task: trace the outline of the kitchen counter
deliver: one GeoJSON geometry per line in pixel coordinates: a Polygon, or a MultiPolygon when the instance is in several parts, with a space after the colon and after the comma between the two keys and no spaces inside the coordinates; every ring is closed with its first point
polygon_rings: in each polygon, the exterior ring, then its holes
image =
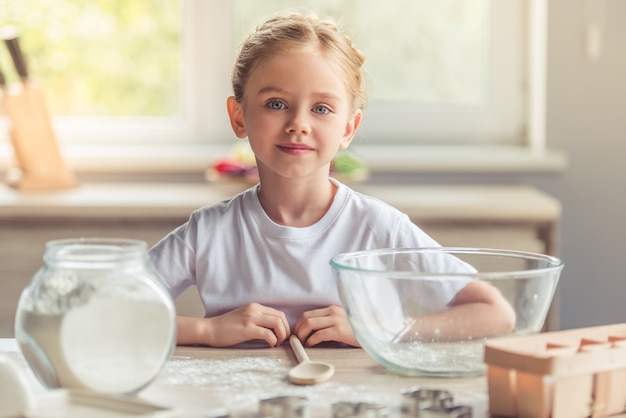
{"type": "MultiPolygon", "coordinates": [[[[365,183],[352,186],[355,190],[380,199],[403,211],[416,223],[427,230],[431,228],[479,228],[484,232],[486,228],[513,228],[532,231],[541,244],[539,251],[556,256],[558,252],[557,228],[561,213],[561,206],[558,200],[534,187],[518,185],[497,186],[493,185],[374,185],[365,183]]],[[[35,193],[19,191],[0,185],[0,221],[18,222],[23,221],[67,221],[119,219],[141,221],[175,220],[179,222],[185,221],[193,210],[228,198],[245,188],[240,184],[182,183],[87,183],[73,189],[35,193]]]]}
{"type": "MultiPolygon", "coordinates": [[[[22,192],[0,185],[0,218],[28,218],[37,217],[56,218],[101,216],[108,217],[119,215],[145,217],[155,217],[188,216],[191,210],[223,200],[243,190],[244,186],[239,184],[183,183],[86,183],[74,189],[42,192],[22,192]]],[[[351,186],[356,190],[380,199],[405,212],[410,216],[425,221],[454,220],[458,221],[483,220],[499,222],[552,223],[560,217],[561,207],[559,201],[531,186],[515,185],[377,185],[364,183],[351,186]]]]}
{"type": "MultiPolygon", "coordinates": [[[[488,400],[485,377],[447,378],[408,377],[389,372],[365,353],[362,349],[339,347],[307,348],[307,353],[311,359],[330,363],[335,366],[335,375],[328,381],[312,386],[297,386],[287,381],[287,371],[298,363],[288,344],[275,348],[241,348],[221,349],[201,347],[178,347],[157,379],[139,394],[139,398],[154,404],[179,409],[181,417],[213,417],[225,412],[236,414],[257,411],[258,400],[286,395],[307,397],[310,407],[311,417],[329,417],[331,404],[338,402],[366,402],[390,407],[392,417],[398,416],[403,392],[417,389],[444,389],[452,392],[455,404],[472,406],[474,418],[486,417],[488,400]]],[[[21,359],[14,339],[0,339],[0,350],[8,350],[21,359]]],[[[32,387],[38,394],[44,391],[27,368],[32,387]]]]}

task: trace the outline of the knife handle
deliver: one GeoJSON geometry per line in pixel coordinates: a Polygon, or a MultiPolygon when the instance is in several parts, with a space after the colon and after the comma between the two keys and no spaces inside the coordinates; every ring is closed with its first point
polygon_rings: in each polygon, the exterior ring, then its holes
{"type": "Polygon", "coordinates": [[[17,28],[10,26],[2,29],[1,36],[3,38],[11,56],[18,74],[22,80],[26,80],[28,77],[28,70],[26,62],[19,43],[19,36],[17,28]]]}

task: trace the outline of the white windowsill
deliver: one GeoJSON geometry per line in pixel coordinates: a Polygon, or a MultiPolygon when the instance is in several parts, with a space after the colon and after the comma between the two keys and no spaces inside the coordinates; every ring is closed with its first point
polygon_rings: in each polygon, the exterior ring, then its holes
{"type": "MultiPolygon", "coordinates": [[[[568,160],[564,152],[554,150],[534,151],[524,147],[500,146],[421,146],[399,145],[369,145],[357,144],[351,148],[353,152],[367,161],[372,171],[376,172],[399,173],[513,173],[562,172],[567,168],[568,160]]],[[[73,171],[88,173],[195,173],[202,172],[219,157],[227,154],[232,143],[206,145],[196,144],[175,145],[169,144],[118,144],[114,142],[105,146],[94,147],[87,144],[62,152],[73,171]]],[[[6,170],[12,163],[10,146],[5,148],[0,153],[0,171],[6,170]]]]}
{"type": "Polygon", "coordinates": [[[369,145],[355,148],[356,152],[370,163],[372,170],[388,172],[441,173],[493,173],[536,172],[562,172],[567,168],[568,160],[564,152],[553,150],[534,151],[524,147],[500,146],[401,146],[369,145]]]}

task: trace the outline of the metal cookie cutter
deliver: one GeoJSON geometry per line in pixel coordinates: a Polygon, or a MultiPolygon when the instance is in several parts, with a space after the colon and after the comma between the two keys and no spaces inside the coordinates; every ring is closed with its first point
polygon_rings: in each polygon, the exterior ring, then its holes
{"type": "Polygon", "coordinates": [[[449,407],[453,406],[453,397],[452,393],[446,390],[418,389],[417,390],[407,391],[402,394],[402,404],[401,408],[402,412],[410,415],[419,417],[421,411],[427,408],[438,407],[444,406],[449,407]]]}
{"type": "Polygon", "coordinates": [[[355,403],[349,402],[340,402],[332,404],[332,418],[385,418],[389,417],[389,409],[385,406],[376,404],[359,402],[355,403]]]}
{"type": "Polygon", "coordinates": [[[468,406],[458,405],[459,406],[445,407],[436,407],[424,409],[420,414],[419,417],[428,418],[472,418],[472,408],[468,406]]]}
{"type": "Polygon", "coordinates": [[[309,418],[309,410],[308,399],[305,397],[293,396],[281,396],[272,398],[259,400],[259,416],[265,418],[309,418]]]}
{"type": "Polygon", "coordinates": [[[402,394],[402,404],[401,409],[402,413],[410,416],[424,418],[472,418],[472,408],[468,406],[454,405],[454,401],[452,393],[446,390],[417,389],[419,390],[408,391],[402,394]]]}

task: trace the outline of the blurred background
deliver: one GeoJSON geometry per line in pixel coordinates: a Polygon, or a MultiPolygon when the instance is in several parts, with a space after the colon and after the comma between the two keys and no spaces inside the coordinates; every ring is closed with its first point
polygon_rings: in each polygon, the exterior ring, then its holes
{"type": "MultiPolygon", "coordinates": [[[[383,7],[377,2],[353,1],[151,0],[58,0],[0,0],[0,27],[17,26],[32,80],[43,88],[59,145],[81,182],[146,182],[157,188],[160,182],[204,183],[204,170],[235,143],[225,114],[225,98],[230,94],[229,73],[239,43],[258,21],[276,11],[291,8],[335,17],[365,55],[370,100],[364,125],[352,148],[372,169],[368,185],[530,185],[561,202],[558,254],[566,263],[560,286],[559,327],[570,328],[626,321],[626,256],[626,157],[626,2],[619,0],[501,0],[389,1],[383,7]]],[[[31,250],[39,258],[44,248],[32,248],[48,237],[37,228],[16,222],[9,213],[0,219],[0,252],[4,253],[0,275],[0,299],[14,299],[20,285],[11,282],[15,276],[26,281],[38,266],[17,260],[14,255],[31,250]],[[16,238],[29,235],[35,244],[16,238]]],[[[8,135],[11,122],[0,114],[0,172],[8,171],[14,161],[8,135]]],[[[20,83],[7,50],[0,47],[0,68],[7,80],[6,95],[20,83]]],[[[136,219],[122,219],[108,228],[123,234],[136,219]]],[[[144,235],[154,242],[163,232],[143,223],[144,235]]],[[[0,214],[10,212],[11,202],[0,200],[0,214]]],[[[94,233],[87,221],[81,232],[94,233]]]]}

